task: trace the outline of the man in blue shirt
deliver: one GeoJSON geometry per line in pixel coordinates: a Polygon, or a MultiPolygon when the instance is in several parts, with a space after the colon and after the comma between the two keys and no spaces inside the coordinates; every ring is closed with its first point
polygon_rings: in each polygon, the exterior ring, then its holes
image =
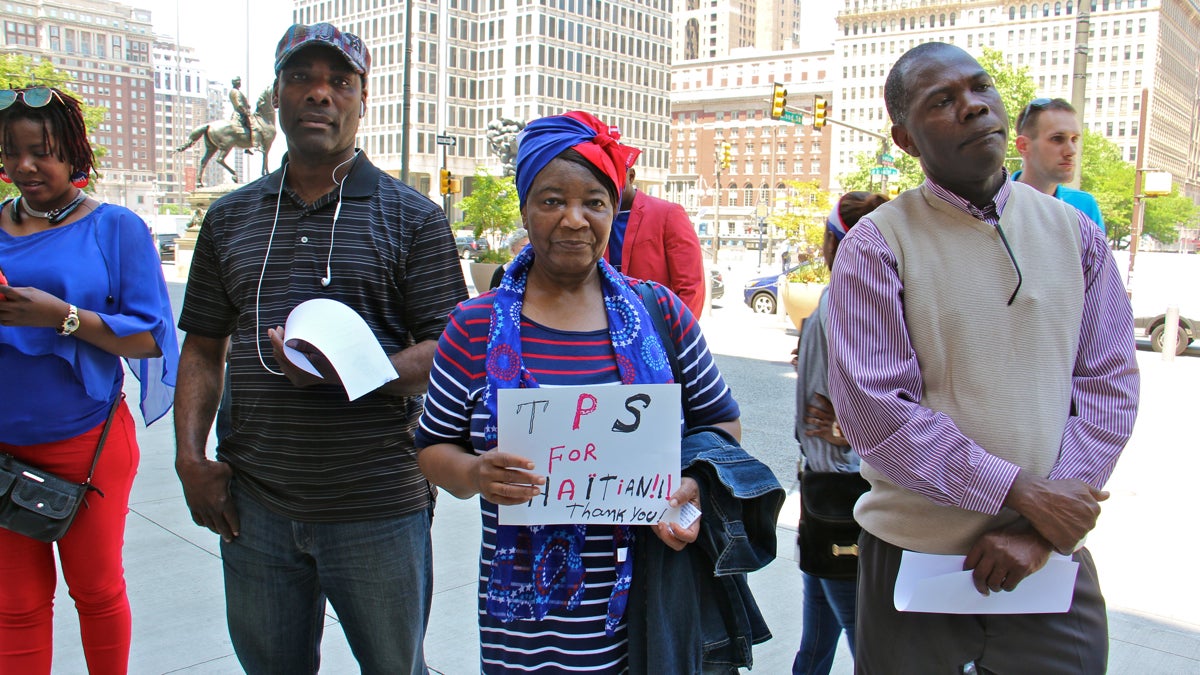
{"type": "Polygon", "coordinates": [[[1012,179],[1029,185],[1072,205],[1089,217],[1102,231],[1106,230],[1096,199],[1089,193],[1062,185],[1073,178],[1079,151],[1080,129],[1073,106],[1064,99],[1037,98],[1030,102],[1017,117],[1015,145],[1023,160],[1023,169],[1014,173],[1012,179]]]}

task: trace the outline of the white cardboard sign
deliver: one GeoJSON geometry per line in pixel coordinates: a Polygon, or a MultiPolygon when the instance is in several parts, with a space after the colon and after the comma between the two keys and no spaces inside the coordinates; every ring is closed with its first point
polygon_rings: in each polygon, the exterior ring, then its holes
{"type": "Polygon", "coordinates": [[[498,395],[498,448],[534,461],[534,473],[547,477],[542,494],[524,504],[498,507],[499,523],[506,525],[562,524],[599,524],[652,525],[663,519],[669,497],[680,485],[680,440],[681,418],[680,389],[678,384],[577,386],[499,390],[498,395]]]}

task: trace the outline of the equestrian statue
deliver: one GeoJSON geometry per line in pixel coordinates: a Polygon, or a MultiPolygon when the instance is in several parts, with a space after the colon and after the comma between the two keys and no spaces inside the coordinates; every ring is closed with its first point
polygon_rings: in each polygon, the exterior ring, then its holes
{"type": "MultiPolygon", "coordinates": [[[[214,157],[219,165],[230,173],[234,182],[238,182],[237,172],[224,162],[228,154],[235,148],[257,148],[262,154],[262,175],[268,175],[268,153],[277,132],[275,125],[275,110],[272,104],[272,92],[269,87],[258,97],[254,112],[249,118],[249,129],[239,120],[211,121],[192,130],[186,143],[177,148],[176,152],[186,151],[203,138],[205,151],[197,176],[197,186],[202,188],[204,170],[214,157]]],[[[234,116],[239,114],[235,109],[234,116]]]]}

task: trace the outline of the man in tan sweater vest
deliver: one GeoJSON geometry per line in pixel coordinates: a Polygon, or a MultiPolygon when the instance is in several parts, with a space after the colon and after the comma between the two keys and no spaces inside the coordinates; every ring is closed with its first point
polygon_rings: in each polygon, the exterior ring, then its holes
{"type": "Polygon", "coordinates": [[[1107,665],[1107,618],[1094,564],[1083,542],[1098,520],[1104,486],[1133,428],[1139,391],[1130,307],[1103,234],[1072,206],[1009,179],[1003,167],[1009,122],[990,75],[965,51],[944,43],[924,43],[901,56],[888,76],[884,90],[895,143],[920,161],[928,180],[863,218],[842,241],[832,274],[829,315],[830,391],[844,434],[863,459],[862,472],[873,488],[857,502],[855,516],[862,526],[856,633],[856,671],[862,673],[1103,673],[1107,665]],[[1049,614],[940,614],[897,611],[893,598],[897,571],[904,551],[962,556],[980,595],[1012,591],[1056,553],[1072,556],[1079,566],[1069,611],[1049,614]]]}

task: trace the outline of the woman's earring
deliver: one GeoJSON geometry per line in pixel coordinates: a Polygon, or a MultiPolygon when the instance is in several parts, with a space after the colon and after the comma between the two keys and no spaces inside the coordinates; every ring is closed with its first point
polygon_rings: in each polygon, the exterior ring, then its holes
{"type": "Polygon", "coordinates": [[[0,181],[10,184],[13,182],[11,178],[8,174],[6,170],[3,166],[0,166],[0,181]]]}
{"type": "Polygon", "coordinates": [[[77,171],[71,175],[70,180],[72,185],[80,189],[85,188],[89,183],[89,178],[87,173],[83,171],[77,171]]]}

